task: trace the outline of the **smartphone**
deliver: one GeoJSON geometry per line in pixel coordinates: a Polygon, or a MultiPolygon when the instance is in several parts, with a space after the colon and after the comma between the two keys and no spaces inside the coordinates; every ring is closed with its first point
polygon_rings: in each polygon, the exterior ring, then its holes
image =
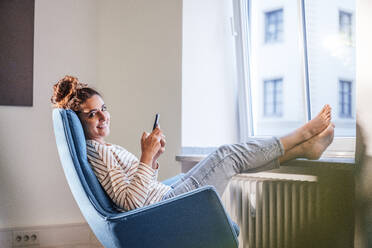
{"type": "Polygon", "coordinates": [[[158,114],[156,114],[154,123],[153,127],[152,131],[153,130],[157,127],[159,120],[160,115],[158,114]]]}

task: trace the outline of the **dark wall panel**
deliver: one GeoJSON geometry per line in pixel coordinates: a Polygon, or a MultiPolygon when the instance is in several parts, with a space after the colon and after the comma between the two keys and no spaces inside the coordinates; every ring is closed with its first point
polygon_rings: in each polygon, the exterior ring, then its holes
{"type": "Polygon", "coordinates": [[[34,12],[35,0],[0,0],[0,105],[33,106],[33,60],[34,38],[34,12]]]}

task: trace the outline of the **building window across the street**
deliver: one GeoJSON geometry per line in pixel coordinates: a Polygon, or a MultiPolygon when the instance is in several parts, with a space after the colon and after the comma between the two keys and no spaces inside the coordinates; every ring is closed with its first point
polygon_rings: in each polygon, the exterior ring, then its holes
{"type": "Polygon", "coordinates": [[[339,11],[339,30],[340,34],[342,37],[346,42],[351,43],[352,41],[352,14],[344,11],[339,11]]]}
{"type": "Polygon", "coordinates": [[[339,82],[339,114],[341,118],[352,118],[352,83],[351,81],[341,80],[339,82]]]}
{"type": "Polygon", "coordinates": [[[280,77],[280,79],[266,80],[264,82],[264,116],[269,117],[278,117],[282,116],[282,87],[283,81],[280,77]]]}
{"type": "Polygon", "coordinates": [[[265,42],[267,43],[271,43],[275,42],[282,41],[283,35],[283,8],[278,10],[267,12],[265,14],[265,42]]]}

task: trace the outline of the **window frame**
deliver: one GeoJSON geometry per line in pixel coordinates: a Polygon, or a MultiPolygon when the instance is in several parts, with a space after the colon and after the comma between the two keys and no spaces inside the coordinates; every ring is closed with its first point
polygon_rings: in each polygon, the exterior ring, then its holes
{"type": "MultiPolygon", "coordinates": [[[[251,44],[249,32],[251,28],[250,12],[249,12],[251,0],[233,0],[233,5],[234,15],[232,19],[234,23],[235,37],[236,56],[237,64],[239,96],[238,97],[239,123],[239,137],[241,142],[247,141],[249,136],[261,137],[254,135],[254,127],[252,118],[248,117],[253,116],[250,75],[251,66],[249,54],[250,47],[251,44]]],[[[305,0],[298,0],[299,19],[300,27],[299,34],[302,41],[300,47],[303,51],[301,61],[302,59],[302,82],[304,85],[305,96],[304,103],[306,113],[305,116],[307,122],[311,119],[310,94],[308,64],[306,22],[305,0]]],[[[355,159],[355,152],[356,136],[352,137],[335,137],[333,142],[324,153],[322,157],[351,158],[355,159]]],[[[345,12],[350,13],[352,17],[351,21],[353,21],[353,12],[345,12]]],[[[284,9],[283,11],[283,23],[284,21],[284,9]]]]}

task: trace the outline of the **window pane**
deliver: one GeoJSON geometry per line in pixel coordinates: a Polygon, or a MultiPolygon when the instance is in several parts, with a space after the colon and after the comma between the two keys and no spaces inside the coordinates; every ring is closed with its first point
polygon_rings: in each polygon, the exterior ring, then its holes
{"type": "Polygon", "coordinates": [[[279,107],[279,103],[280,105],[282,101],[281,88],[282,80],[280,79],[277,79],[273,80],[265,80],[264,83],[264,116],[269,117],[274,117],[282,115],[279,107]]]}
{"type": "Polygon", "coordinates": [[[277,42],[281,41],[282,35],[282,25],[283,19],[282,17],[283,13],[283,9],[279,9],[279,10],[265,12],[265,42],[277,42]]]}
{"type": "Polygon", "coordinates": [[[351,36],[354,34],[355,26],[353,18],[353,13],[355,13],[355,0],[330,0],[326,1],[316,0],[305,0],[305,9],[307,37],[308,57],[311,106],[312,117],[320,110],[323,105],[327,103],[331,105],[333,112],[332,118],[336,125],[335,136],[355,136],[355,46],[351,42],[355,39],[351,36]]]}
{"type": "Polygon", "coordinates": [[[340,80],[339,85],[340,90],[339,93],[339,100],[340,98],[339,105],[339,114],[340,118],[352,118],[352,82],[350,81],[340,80]]]}
{"type": "Polygon", "coordinates": [[[350,44],[352,41],[352,14],[344,11],[339,11],[339,30],[341,38],[350,45],[352,44],[350,44]]]}
{"type": "Polygon", "coordinates": [[[279,2],[271,0],[250,0],[250,42],[251,46],[250,53],[250,81],[252,102],[253,124],[254,135],[283,135],[302,125],[306,121],[304,98],[303,69],[303,50],[299,43],[301,38],[299,34],[300,26],[299,22],[300,18],[298,11],[298,0],[292,0],[279,2]]]}

